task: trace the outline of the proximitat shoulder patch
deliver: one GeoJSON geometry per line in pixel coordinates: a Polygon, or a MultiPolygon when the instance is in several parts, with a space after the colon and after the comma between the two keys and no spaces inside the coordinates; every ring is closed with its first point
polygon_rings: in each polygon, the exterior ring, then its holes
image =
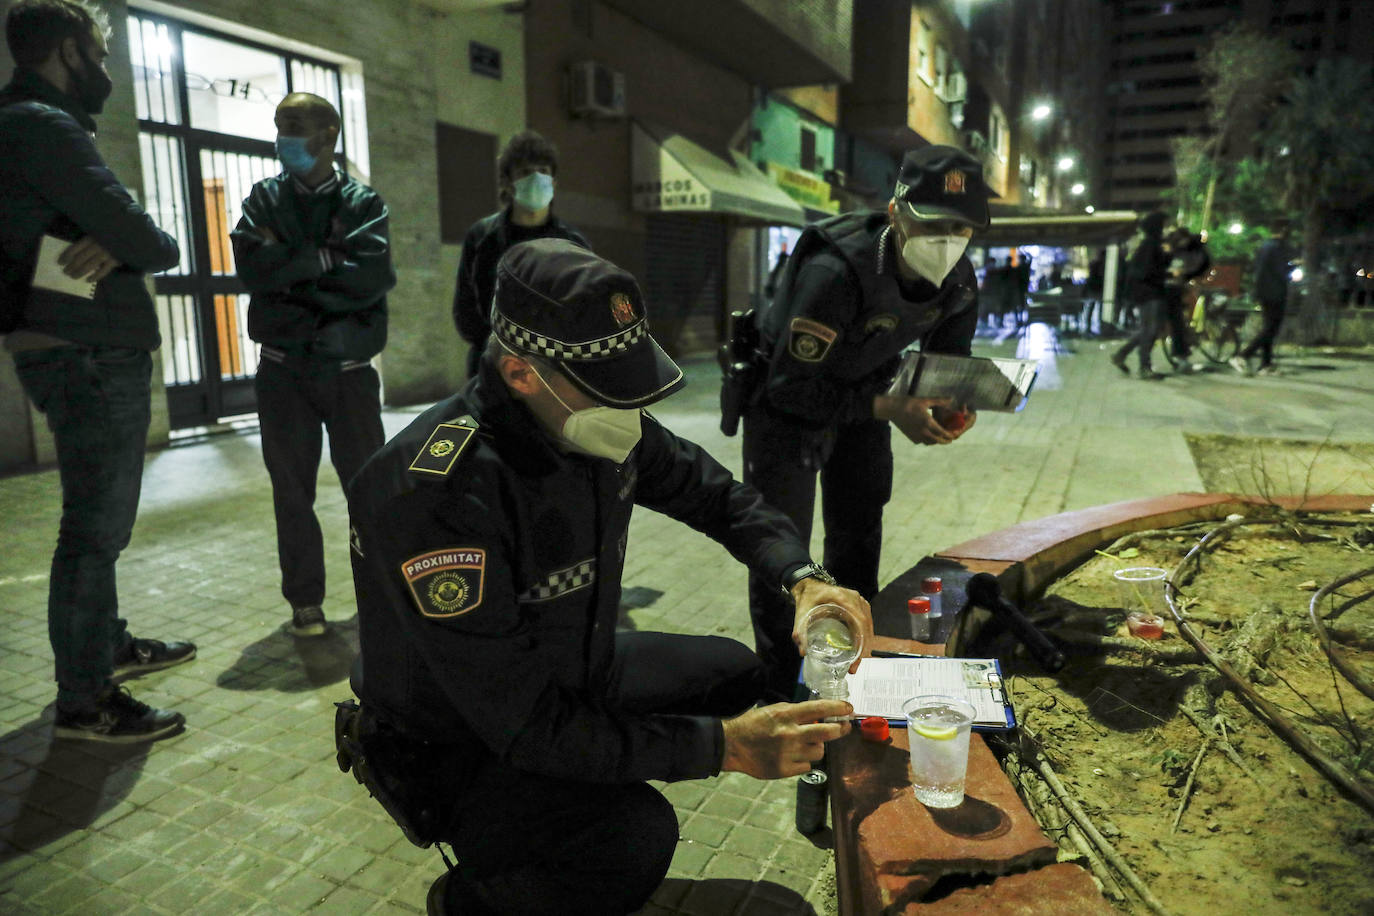
{"type": "Polygon", "coordinates": [[[440,476],[447,476],[476,432],[476,427],[441,422],[435,429],[408,468],[412,471],[440,476]]]}
{"type": "Polygon", "coordinates": [[[789,352],[795,359],[805,362],[821,362],[826,356],[837,335],[837,331],[819,322],[803,317],[794,317],[790,323],[789,352]]]}
{"type": "Polygon", "coordinates": [[[412,557],[402,562],[399,569],[421,614],[431,618],[450,618],[462,615],[478,607],[482,602],[485,561],[485,550],[480,548],[444,548],[412,557]]]}

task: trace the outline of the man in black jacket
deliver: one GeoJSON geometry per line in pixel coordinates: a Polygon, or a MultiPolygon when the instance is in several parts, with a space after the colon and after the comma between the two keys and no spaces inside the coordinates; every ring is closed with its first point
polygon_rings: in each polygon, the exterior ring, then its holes
{"type": "MultiPolygon", "coordinates": [[[[744,479],[794,522],[805,542],[810,538],[818,472],[821,484],[825,566],[869,600],[877,593],[883,510],[891,495],[893,468],[891,425],[917,444],[949,444],[971,427],[976,418],[944,400],[888,396],[904,349],[919,340],[924,351],[968,355],[978,320],[976,275],[964,252],[974,229],[988,225],[988,189],[978,160],[952,147],[931,146],[906,153],[888,209],[844,214],[807,227],[796,244],[775,298],[758,323],[766,365],[751,407],[744,415],[744,479]]],[[[790,616],[775,582],[751,574],[749,592],[757,649],[769,665],[772,695],[790,697],[796,683],[798,658],[789,649],[790,616]]]]}
{"type": "Polygon", "coordinates": [[[553,144],[534,131],[524,131],[513,136],[502,150],[498,159],[499,197],[503,209],[474,223],[464,238],[457,274],[453,304],[453,317],[460,335],[469,345],[467,364],[468,378],[475,377],[491,328],[490,317],[497,265],[505,251],[519,242],[540,238],[563,238],[589,248],[587,241],[576,229],[553,214],[552,203],[557,181],[557,151],[553,144]]]}
{"type": "Polygon", "coordinates": [[[1250,374],[1249,359],[1258,354],[1260,358],[1257,374],[1271,375],[1276,373],[1273,358],[1273,348],[1284,319],[1293,255],[1288,243],[1289,228],[1287,222],[1279,224],[1276,234],[1261,245],[1255,257],[1253,295],[1261,306],[1263,323],[1259,333],[1228,363],[1237,371],[1246,375],[1250,374]]]}
{"type": "Polygon", "coordinates": [[[340,127],[339,114],[327,100],[309,93],[293,93],[276,110],[277,153],[286,171],[255,184],[244,203],[242,216],[232,236],[238,274],[251,293],[248,333],[262,345],[255,383],[264,459],[272,484],[283,595],[293,610],[289,630],[298,637],[324,634],[325,571],[322,534],[313,507],[322,443],[321,424],[328,432],[332,462],[343,485],[385,440],[380,414],[380,381],[369,360],[385,347],[387,329],[386,293],[396,284],[390,256],[387,206],[373,190],[334,169],[333,154],[340,127]]]}
{"type": "Polygon", "coordinates": [[[1155,341],[1165,317],[1167,295],[1166,282],[1168,275],[1169,257],[1163,246],[1163,231],[1166,217],[1162,211],[1152,211],[1141,218],[1140,225],[1141,235],[1134,248],[1127,264],[1127,294],[1138,312],[1140,324],[1134,335],[1112,354],[1111,361],[1123,374],[1129,375],[1126,359],[1132,350],[1136,350],[1139,362],[1138,377],[1147,380],[1158,380],[1163,376],[1153,370],[1151,356],[1155,341]]]}
{"type": "Polygon", "coordinates": [[[638,504],[666,514],[709,536],[778,587],[791,583],[793,655],[800,656],[799,618],[816,604],[839,603],[870,634],[869,604],[854,593],[809,574],[809,553],[791,524],[696,445],[678,438],[641,409],[681,388],[683,374],[650,337],[640,290],[631,275],[567,240],[541,239],[512,247],[498,267],[493,333],[477,375],[459,394],[435,405],[372,457],[349,487],[362,674],[354,683],[373,739],[369,760],[410,760],[392,779],[429,814],[430,839],[452,843],[460,865],[431,888],[430,913],[621,914],[638,910],[664,877],[679,837],[673,808],[647,781],[705,778],[730,769],[766,779],[801,774],[848,725],[818,720],[853,712],[841,700],[750,708],[763,694],[759,658],[732,639],[616,630],[631,511],[638,504]]]}
{"type": "Polygon", "coordinates": [[[6,20],[6,39],[17,66],[13,80],[0,93],[0,322],[22,386],[53,432],[63,496],[63,512],[50,574],[48,616],[58,687],[55,736],[108,742],[131,742],[173,735],[185,724],[182,714],[148,707],[114,685],[114,679],[187,661],[195,656],[194,644],[133,638],[119,614],[114,567],[136,520],[150,410],[151,353],[160,343],[156,314],[143,274],[174,266],[180,258],[177,243],[157,227],[104,164],[94,144],[95,120],[113,85],[105,69],[107,26],[86,5],[66,0],[26,0],[11,7],[6,20]],[[84,289],[63,282],[63,276],[86,281],[84,289]]]}

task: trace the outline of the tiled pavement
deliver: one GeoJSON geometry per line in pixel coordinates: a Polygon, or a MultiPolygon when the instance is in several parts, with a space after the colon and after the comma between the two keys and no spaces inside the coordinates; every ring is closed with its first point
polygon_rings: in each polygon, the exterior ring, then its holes
{"type": "MultiPolygon", "coordinates": [[[[282,631],[286,610],[278,594],[271,503],[256,436],[248,432],[175,447],[148,455],[139,522],[119,568],[122,607],[136,634],[196,640],[200,653],[194,663],[132,682],[137,697],[186,712],[187,732],[147,747],[105,748],[52,740],[51,661],[44,618],[47,568],[61,502],[52,470],[0,479],[4,547],[0,558],[0,913],[412,913],[422,911],[425,889],[442,867],[437,854],[412,847],[359,787],[332,764],[331,703],[348,695],[347,668],[356,647],[356,621],[348,575],[344,503],[331,469],[321,472],[319,514],[330,539],[329,636],[297,641],[282,631]]],[[[1151,383],[1124,379],[1108,364],[1102,343],[1069,342],[1022,415],[984,415],[966,439],[945,449],[898,448],[895,495],[887,514],[882,580],[889,581],[926,553],[1019,521],[1104,502],[1201,488],[1183,431],[1370,442],[1374,440],[1374,353],[1284,353],[1287,375],[1243,380],[1227,370],[1151,383]]],[[[702,916],[835,912],[832,854],[794,834],[791,780],[765,784],[732,774],[664,789],[680,814],[682,837],[669,879],[645,912],[702,916]]],[[[748,637],[744,571],[712,542],[651,512],[640,512],[634,521],[625,576],[628,627],[748,637]]],[[[655,411],[674,430],[701,443],[737,471],[740,441],[724,439],[716,429],[714,368],[706,359],[687,363],[695,384],[655,411]]],[[[387,411],[387,429],[395,433],[417,410],[387,411]]]]}

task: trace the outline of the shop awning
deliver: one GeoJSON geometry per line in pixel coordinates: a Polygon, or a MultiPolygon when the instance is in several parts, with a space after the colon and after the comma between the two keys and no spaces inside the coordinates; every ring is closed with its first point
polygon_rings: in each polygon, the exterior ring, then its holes
{"type": "Polygon", "coordinates": [[[802,207],[767,177],[743,155],[733,150],[728,151],[733,161],[727,161],[675,131],[635,120],[632,124],[632,187],[633,209],[639,212],[658,212],[727,214],[763,224],[803,226],[807,221],[802,207]]]}
{"type": "Polygon", "coordinates": [[[975,233],[970,245],[981,247],[1013,247],[1027,245],[1062,247],[1084,246],[1098,247],[1127,242],[1136,232],[1138,214],[1134,211],[1104,211],[1091,214],[1017,209],[1006,212],[993,203],[990,228],[975,233]]]}

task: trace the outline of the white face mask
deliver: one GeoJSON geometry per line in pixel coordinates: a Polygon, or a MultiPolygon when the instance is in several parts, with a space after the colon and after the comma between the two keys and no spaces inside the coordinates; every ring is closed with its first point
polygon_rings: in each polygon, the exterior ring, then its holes
{"type": "Polygon", "coordinates": [[[907,238],[902,247],[902,258],[917,274],[939,287],[962,256],[970,240],[962,236],[949,235],[945,236],[912,236],[907,238]]]}
{"type": "Polygon", "coordinates": [[[513,182],[513,199],[521,208],[534,212],[539,211],[550,205],[554,195],[554,182],[552,176],[541,172],[534,172],[513,182]]]}
{"type": "Polygon", "coordinates": [[[636,409],[619,409],[602,406],[576,410],[567,405],[531,363],[531,368],[554,397],[570,414],[563,426],[561,436],[565,443],[586,454],[611,460],[617,464],[623,464],[641,438],[640,410],[636,409]]]}

